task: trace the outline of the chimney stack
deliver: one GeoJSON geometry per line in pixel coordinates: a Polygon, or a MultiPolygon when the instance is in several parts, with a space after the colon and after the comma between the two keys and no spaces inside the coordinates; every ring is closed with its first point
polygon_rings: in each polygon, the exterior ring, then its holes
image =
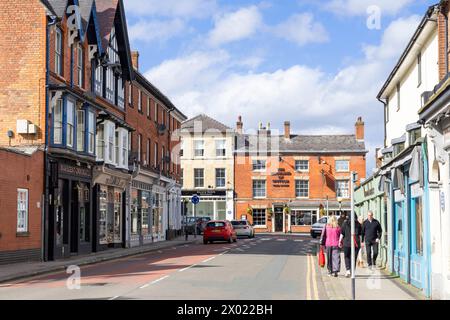
{"type": "Polygon", "coordinates": [[[138,71],[139,71],[139,52],[137,51],[132,51],[131,54],[133,68],[138,71]]]}
{"type": "Polygon", "coordinates": [[[380,148],[376,148],[375,153],[375,158],[376,168],[379,169],[381,168],[382,164],[382,158],[379,157],[380,150],[381,150],[380,148]]]}
{"type": "Polygon", "coordinates": [[[285,121],[284,126],[284,138],[286,139],[290,139],[291,135],[290,128],[290,123],[289,121],[285,121]]]}
{"type": "Polygon", "coordinates": [[[358,117],[356,124],[355,122],[355,127],[356,139],[360,141],[364,141],[365,137],[365,125],[362,119],[362,117],[358,117]]]}
{"type": "Polygon", "coordinates": [[[238,119],[236,126],[238,134],[243,134],[243,127],[242,116],[239,116],[238,119]]]}

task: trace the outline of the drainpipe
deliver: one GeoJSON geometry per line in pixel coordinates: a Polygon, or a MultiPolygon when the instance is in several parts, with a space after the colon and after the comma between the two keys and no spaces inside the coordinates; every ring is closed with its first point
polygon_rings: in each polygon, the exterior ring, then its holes
{"type": "Polygon", "coordinates": [[[49,135],[49,125],[48,127],[49,119],[49,71],[50,49],[50,27],[56,24],[57,20],[55,16],[51,15],[48,16],[48,20],[46,28],[46,71],[45,92],[46,96],[45,101],[45,136],[44,159],[44,200],[43,205],[42,224],[41,251],[41,259],[44,261],[48,261],[49,252],[48,247],[49,239],[48,241],[49,233],[49,183],[48,170],[49,164],[48,157],[49,135]]]}
{"type": "Polygon", "coordinates": [[[387,104],[387,102],[380,99],[382,98],[378,97],[377,96],[377,100],[381,103],[383,104],[384,108],[383,107],[384,117],[384,143],[385,149],[387,146],[387,136],[386,119],[386,111],[390,111],[388,110],[386,110],[387,104]]]}

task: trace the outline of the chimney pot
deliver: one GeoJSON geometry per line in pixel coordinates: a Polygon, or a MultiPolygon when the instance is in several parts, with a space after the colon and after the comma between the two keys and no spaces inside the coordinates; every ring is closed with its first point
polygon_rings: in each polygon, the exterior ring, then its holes
{"type": "Polygon", "coordinates": [[[243,132],[243,127],[242,116],[238,116],[238,119],[236,127],[237,129],[238,134],[242,134],[243,132]]]}
{"type": "Polygon", "coordinates": [[[139,52],[137,51],[133,51],[131,52],[132,62],[133,68],[138,71],[139,69],[139,52]]]}

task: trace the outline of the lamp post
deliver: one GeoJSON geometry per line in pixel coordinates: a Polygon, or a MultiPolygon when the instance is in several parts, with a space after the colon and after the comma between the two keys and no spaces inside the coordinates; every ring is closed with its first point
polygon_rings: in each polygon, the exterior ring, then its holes
{"type": "Polygon", "coordinates": [[[185,198],[184,197],[182,201],[183,203],[183,212],[185,220],[184,231],[185,235],[185,239],[186,241],[188,240],[188,236],[187,221],[187,206],[188,200],[185,198]]]}
{"type": "Polygon", "coordinates": [[[354,197],[355,183],[357,182],[358,176],[356,172],[352,172],[351,175],[351,214],[350,212],[351,218],[351,239],[352,237],[351,246],[351,274],[352,296],[352,300],[356,300],[356,295],[355,288],[356,290],[355,265],[356,261],[355,260],[356,256],[355,243],[356,242],[352,240],[355,239],[355,225],[354,202],[354,197]]]}

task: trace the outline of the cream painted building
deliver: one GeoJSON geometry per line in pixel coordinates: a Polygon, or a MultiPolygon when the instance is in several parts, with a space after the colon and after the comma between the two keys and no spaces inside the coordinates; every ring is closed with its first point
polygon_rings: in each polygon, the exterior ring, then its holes
{"type": "Polygon", "coordinates": [[[232,220],[234,216],[234,151],[235,131],[216,120],[202,114],[183,123],[181,127],[181,146],[182,192],[182,198],[187,202],[187,216],[206,217],[220,220],[224,219],[232,220]],[[193,195],[199,195],[200,203],[194,206],[190,201],[193,195]]]}

